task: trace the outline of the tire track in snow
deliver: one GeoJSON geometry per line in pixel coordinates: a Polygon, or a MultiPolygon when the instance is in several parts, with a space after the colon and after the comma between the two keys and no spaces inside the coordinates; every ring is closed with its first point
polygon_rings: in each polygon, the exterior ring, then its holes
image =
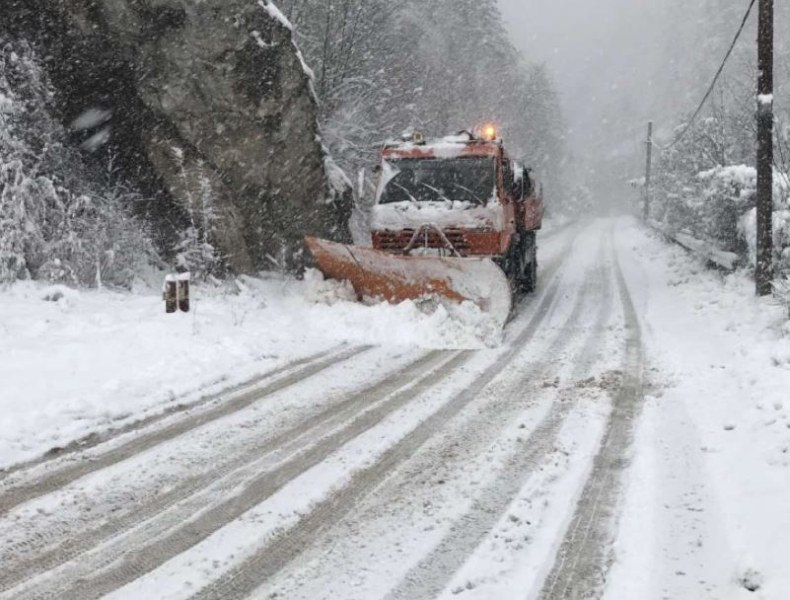
{"type": "Polygon", "coordinates": [[[251,390],[223,402],[212,408],[187,416],[161,428],[142,434],[89,460],[69,464],[33,480],[6,489],[0,496],[0,516],[23,503],[55,491],[89,474],[107,468],[213,421],[240,411],[263,399],[358,355],[371,347],[361,346],[328,355],[323,353],[311,359],[302,367],[258,389],[251,390]]]}
{"type": "MultiPolygon", "coordinates": [[[[206,394],[191,402],[178,402],[173,406],[169,406],[160,413],[153,414],[119,427],[112,427],[105,430],[92,432],[63,446],[53,447],[40,456],[32,459],[10,465],[0,469],[0,485],[17,473],[28,472],[37,467],[46,466],[57,461],[61,461],[74,454],[88,451],[100,445],[108,443],[124,435],[143,430],[178,414],[198,409],[206,405],[243,391],[296,368],[316,361],[341,351],[344,344],[336,347],[293,360],[252,377],[240,383],[229,386],[214,393],[206,394]]],[[[221,383],[221,380],[205,384],[209,386],[221,383]]],[[[14,487],[13,483],[8,487],[14,487]]]]}
{"type": "MultiPolygon", "coordinates": [[[[0,562],[7,566],[0,574],[0,591],[5,591],[40,573],[53,569],[74,559],[105,541],[140,526],[172,507],[224,479],[223,487],[227,493],[264,471],[274,469],[278,461],[297,454],[324,437],[343,422],[385,398],[401,387],[404,382],[418,380],[445,363],[455,353],[446,351],[431,351],[373,386],[360,391],[308,418],[274,437],[248,447],[243,454],[211,471],[190,477],[169,491],[133,506],[132,510],[108,521],[100,527],[71,536],[56,530],[48,530],[27,543],[6,547],[0,554],[0,562]],[[31,555],[28,559],[14,562],[14,556],[31,555]]],[[[210,494],[168,515],[167,520],[171,527],[184,521],[191,515],[213,503],[210,494]]],[[[168,528],[158,520],[146,525],[149,539],[168,528]]]]}
{"type": "MultiPolygon", "coordinates": [[[[416,454],[429,439],[476,398],[507,367],[544,322],[555,306],[555,301],[560,289],[560,278],[553,277],[535,313],[504,354],[467,388],[452,398],[422,423],[382,454],[376,463],[355,473],[349,484],[319,504],[296,525],[284,532],[270,544],[196,594],[194,598],[203,600],[212,599],[224,600],[247,597],[299,555],[313,541],[318,532],[334,525],[352,511],[367,494],[381,483],[401,464],[416,454]]],[[[566,251],[551,269],[558,269],[567,257],[566,251]]],[[[569,338],[564,328],[560,332],[560,338],[569,338]]]]}
{"type": "MultiPolygon", "coordinates": [[[[498,522],[543,460],[549,457],[558,440],[560,431],[568,415],[576,406],[578,399],[561,396],[552,403],[553,404],[524,442],[518,452],[507,459],[505,467],[475,500],[470,510],[459,519],[433,551],[413,566],[400,582],[387,596],[387,600],[406,600],[434,598],[440,595],[457,571],[475,551],[498,522]]],[[[605,262],[601,260],[604,255],[603,238],[597,253],[598,259],[592,283],[584,286],[571,316],[548,351],[547,355],[556,355],[569,345],[569,340],[581,321],[586,304],[595,304],[599,308],[583,344],[574,356],[572,378],[577,379],[587,375],[598,357],[596,350],[601,335],[611,315],[611,287],[608,283],[605,262]]],[[[530,373],[530,377],[551,376],[547,373],[530,373]]],[[[511,398],[510,402],[515,404],[516,398],[511,398]]]]}
{"type": "Polygon", "coordinates": [[[239,492],[222,496],[223,500],[196,514],[192,509],[172,519],[175,528],[152,540],[161,531],[159,527],[152,527],[152,531],[140,531],[135,541],[123,540],[112,555],[106,556],[102,548],[97,548],[91,553],[99,562],[90,564],[84,561],[71,570],[67,569],[46,583],[47,590],[33,588],[12,596],[20,599],[25,598],[69,600],[83,600],[100,597],[134,580],[195,545],[225,525],[270,497],[292,480],[319,463],[346,443],[374,426],[389,414],[409,403],[413,398],[444,381],[473,355],[474,351],[453,351],[450,359],[416,381],[410,373],[407,381],[388,381],[388,394],[399,390],[383,402],[353,419],[351,423],[316,443],[300,454],[284,462],[273,470],[258,474],[239,492]]]}
{"type": "Polygon", "coordinates": [[[594,460],[592,472],[584,486],[580,499],[561,544],[554,564],[539,595],[541,600],[576,600],[601,597],[607,573],[612,563],[611,546],[614,538],[623,472],[627,465],[627,455],[633,439],[633,429],[642,407],[644,356],[639,321],[619,262],[615,256],[615,271],[627,329],[623,384],[616,395],[600,449],[594,460]]]}
{"type": "MultiPolygon", "coordinates": [[[[6,585],[11,585],[29,577],[37,577],[36,582],[31,582],[34,586],[42,583],[46,588],[49,573],[42,576],[42,571],[56,567],[66,561],[74,558],[83,553],[96,543],[100,543],[111,536],[118,536],[119,540],[123,538],[123,532],[141,525],[140,521],[158,513],[168,505],[178,502],[178,498],[188,495],[188,493],[205,489],[206,480],[188,482],[162,501],[143,506],[139,511],[116,523],[108,523],[106,527],[102,527],[74,540],[70,540],[61,546],[50,551],[28,563],[25,568],[9,570],[10,574],[4,581],[6,585]]],[[[214,419],[208,419],[203,414],[195,416],[204,420],[196,424],[194,419],[189,419],[193,426],[187,427],[180,421],[171,428],[154,432],[150,435],[139,438],[110,451],[105,455],[100,455],[98,460],[104,460],[103,464],[90,463],[88,468],[77,466],[77,470],[67,469],[54,473],[46,479],[49,487],[43,487],[43,480],[36,482],[39,488],[26,490],[29,499],[54,491],[80,477],[110,466],[135,455],[134,448],[142,451],[166,442],[190,430],[214,419]],[[163,433],[172,433],[169,437],[163,433]]],[[[113,561],[124,552],[120,547],[115,555],[110,554],[101,556],[104,566],[95,571],[91,568],[83,571],[83,575],[77,578],[67,579],[68,583],[76,583],[75,587],[70,591],[66,589],[67,585],[60,585],[50,597],[65,598],[69,597],[82,598],[92,597],[96,590],[91,591],[91,582],[90,575],[94,574],[104,581],[106,592],[119,587],[118,580],[106,574],[113,571],[113,561]],[[105,567],[109,567],[104,572],[100,571],[105,567]]],[[[367,348],[359,348],[348,351],[348,355],[336,360],[330,358],[325,366],[321,362],[314,373],[312,365],[288,377],[283,381],[277,381],[262,390],[250,392],[244,396],[246,406],[258,400],[262,394],[268,395],[286,388],[290,384],[295,383],[294,379],[301,379],[312,375],[338,362],[342,359],[347,359],[361,352],[367,348]]],[[[127,549],[133,550],[133,556],[139,559],[142,554],[146,556],[142,571],[149,570],[165,560],[165,556],[149,552],[152,545],[145,546],[145,542],[149,542],[160,533],[152,523],[150,526],[142,529],[147,532],[144,542],[139,545],[131,544],[127,549]]],[[[134,566],[127,559],[115,573],[127,572],[123,579],[132,580],[141,574],[140,569],[129,568],[134,566]]],[[[182,543],[186,536],[189,540],[189,547],[201,540],[194,530],[182,532],[182,543]]],[[[232,517],[226,517],[212,523],[210,529],[215,530],[232,517]]],[[[552,295],[556,293],[556,285],[547,292],[538,310],[545,309],[548,294],[553,289],[552,295]]],[[[442,353],[434,353],[434,357],[440,354],[446,357],[451,355],[455,357],[448,361],[448,365],[454,362],[457,354],[446,351],[442,353]]],[[[347,416],[359,408],[357,402],[352,409],[350,401],[343,415],[347,416]]],[[[186,518],[183,514],[176,518],[170,518],[171,526],[175,521],[181,526],[186,518]]],[[[301,469],[293,471],[291,479],[309,467],[303,461],[301,469]]],[[[235,491],[228,483],[222,491],[231,496],[235,491]]],[[[217,414],[215,418],[240,410],[243,406],[234,406],[235,410],[217,414]]],[[[549,271],[555,271],[559,266],[559,260],[552,262],[549,271]]],[[[546,314],[542,314],[541,318],[534,317],[527,325],[527,330],[536,320],[540,321],[546,314]]],[[[322,458],[313,452],[313,457],[316,463],[322,458]]],[[[332,452],[328,447],[322,445],[322,452],[332,452]]],[[[33,596],[37,598],[46,596],[34,591],[33,596]]],[[[409,383],[413,383],[415,374],[412,370],[409,383]]],[[[331,418],[336,421],[342,417],[334,414],[331,418]]],[[[307,437],[315,437],[305,431],[301,434],[307,437]]],[[[19,489],[11,490],[16,493],[25,494],[19,489]]],[[[223,407],[211,410],[212,415],[223,407]]],[[[257,497],[255,504],[259,503],[263,498],[257,497]]],[[[203,507],[195,510],[202,510],[209,503],[204,503],[203,507]]],[[[238,510],[238,502],[228,502],[235,505],[238,510]]],[[[251,501],[256,494],[252,494],[248,497],[251,501]]],[[[366,400],[370,403],[370,397],[366,395],[366,400]]],[[[176,531],[174,535],[178,537],[180,531],[176,531]]],[[[559,258],[564,260],[565,252],[559,258]]],[[[473,353],[462,353],[467,356],[473,353]]],[[[212,473],[213,479],[218,478],[212,473]]],[[[440,383],[437,379],[433,383],[440,383]]],[[[460,367],[460,362],[455,368],[460,367]]],[[[102,549],[96,551],[101,553],[102,549]]],[[[451,368],[448,373],[452,372],[451,368]]]]}

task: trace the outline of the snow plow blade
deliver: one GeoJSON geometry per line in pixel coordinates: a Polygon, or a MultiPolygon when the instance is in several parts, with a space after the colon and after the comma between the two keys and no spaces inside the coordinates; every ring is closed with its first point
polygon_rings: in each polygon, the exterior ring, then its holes
{"type": "Polygon", "coordinates": [[[471,301],[491,316],[503,327],[510,313],[512,300],[510,284],[502,270],[489,258],[470,258],[407,256],[395,255],[365,247],[344,245],[307,236],[306,243],[315,258],[318,268],[326,278],[349,281],[360,298],[367,297],[380,298],[395,303],[430,295],[438,295],[456,302],[471,301]]]}

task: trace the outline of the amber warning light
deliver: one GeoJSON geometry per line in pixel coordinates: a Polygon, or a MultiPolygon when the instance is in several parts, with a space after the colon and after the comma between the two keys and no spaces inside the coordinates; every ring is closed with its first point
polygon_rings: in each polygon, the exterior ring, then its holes
{"type": "Polygon", "coordinates": [[[484,140],[489,141],[494,141],[498,138],[498,134],[497,127],[493,124],[484,124],[481,130],[481,136],[484,140]]]}

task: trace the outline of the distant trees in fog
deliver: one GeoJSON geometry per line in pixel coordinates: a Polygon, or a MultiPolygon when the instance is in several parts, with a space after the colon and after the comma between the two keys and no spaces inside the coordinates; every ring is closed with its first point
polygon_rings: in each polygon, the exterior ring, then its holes
{"type": "Polygon", "coordinates": [[[544,67],[529,63],[513,46],[495,0],[399,0],[284,0],[278,4],[295,25],[296,38],[315,74],[315,86],[321,103],[323,132],[332,154],[349,174],[374,163],[381,143],[411,127],[439,137],[492,119],[499,124],[508,146],[517,158],[524,159],[548,185],[553,199],[561,199],[564,152],[564,126],[559,99],[551,77],[544,67]]]}
{"type": "MultiPolygon", "coordinates": [[[[679,125],[672,135],[659,136],[655,163],[653,217],[674,229],[687,229],[698,237],[710,240],[720,248],[741,253],[746,260],[749,249],[754,252],[754,221],[756,108],[756,10],[748,29],[740,41],[709,104],[679,143],[662,150],[684,127],[691,114],[675,114],[674,119],[679,125]]],[[[674,37],[666,47],[667,64],[675,70],[677,93],[693,99],[701,94],[700,88],[708,84],[732,39],[746,7],[723,0],[706,0],[694,8],[679,0],[670,0],[677,4],[676,10],[685,10],[696,16],[689,28],[687,37],[674,37]]],[[[777,261],[786,270],[790,265],[790,187],[787,182],[790,171],[790,5],[778,2],[776,6],[777,44],[776,50],[775,139],[775,238],[777,261]]]]}

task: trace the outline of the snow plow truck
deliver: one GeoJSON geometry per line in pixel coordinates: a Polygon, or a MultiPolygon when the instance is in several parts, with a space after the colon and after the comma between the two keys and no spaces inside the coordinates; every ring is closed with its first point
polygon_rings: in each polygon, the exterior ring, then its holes
{"type": "Polygon", "coordinates": [[[533,292],[537,278],[536,233],[542,227],[543,209],[542,194],[524,166],[510,159],[494,126],[485,126],[475,133],[464,131],[454,136],[428,141],[418,132],[398,142],[387,143],[382,150],[378,184],[371,219],[372,247],[340,244],[311,237],[305,239],[319,269],[327,278],[350,281],[359,298],[378,298],[395,303],[435,294],[456,302],[472,301],[503,326],[509,317],[515,292],[533,292]]]}

